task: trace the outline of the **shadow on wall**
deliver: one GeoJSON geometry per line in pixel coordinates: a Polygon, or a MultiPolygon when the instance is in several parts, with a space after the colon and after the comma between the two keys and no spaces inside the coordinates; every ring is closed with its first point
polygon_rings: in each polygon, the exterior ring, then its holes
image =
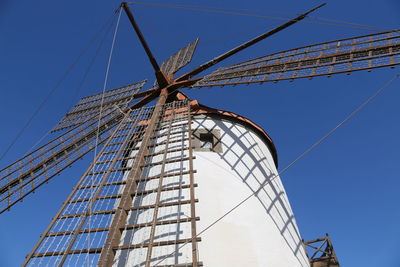
{"type": "Polygon", "coordinates": [[[220,157],[230,168],[230,173],[232,169],[241,180],[254,194],[264,208],[267,214],[272,220],[287,244],[301,265],[308,261],[306,255],[300,251],[303,246],[291,209],[279,178],[272,178],[276,175],[276,170],[275,166],[271,166],[272,157],[270,161],[261,148],[248,129],[241,125],[239,127],[231,122],[225,123],[220,120],[212,120],[212,116],[202,118],[199,115],[195,120],[198,124],[194,130],[207,129],[210,133],[214,130],[221,129],[221,135],[218,139],[218,142],[222,142],[222,153],[217,153],[220,157]],[[222,140],[228,137],[232,138],[232,144],[228,144],[222,140]],[[212,129],[206,121],[210,121],[210,117],[213,122],[212,129]],[[239,173],[239,164],[241,167],[245,166],[245,172],[242,167],[239,173]],[[231,160],[233,156],[236,160],[231,160]],[[275,212],[273,217],[271,212],[275,212]],[[271,189],[268,193],[267,188],[271,189]]]}

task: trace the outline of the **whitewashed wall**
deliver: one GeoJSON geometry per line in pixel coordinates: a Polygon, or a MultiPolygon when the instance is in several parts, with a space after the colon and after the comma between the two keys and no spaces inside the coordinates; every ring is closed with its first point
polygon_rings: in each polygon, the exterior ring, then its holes
{"type": "MultiPolygon", "coordinates": [[[[198,243],[199,260],[207,267],[309,267],[295,220],[280,178],[276,177],[257,194],[201,235],[202,241],[198,243]]],[[[195,191],[196,198],[200,200],[196,205],[196,215],[201,218],[197,223],[197,232],[199,233],[241,201],[255,191],[268,179],[274,176],[277,172],[272,156],[266,143],[252,130],[234,122],[201,115],[194,117],[192,129],[219,129],[221,134],[222,153],[194,151],[195,182],[198,186],[195,191]]],[[[166,259],[159,265],[166,266],[191,263],[191,243],[178,250],[181,244],[155,247],[152,254],[152,261],[154,265],[161,259],[166,259]]],[[[190,223],[179,223],[157,227],[155,242],[191,238],[190,223]]],[[[115,266],[144,266],[147,249],[146,247],[131,250],[117,251],[115,266]]],[[[141,244],[148,242],[150,227],[134,230],[124,230],[120,245],[141,244]]],[[[179,205],[161,209],[157,220],[166,220],[190,217],[190,205],[179,205]]],[[[189,189],[165,191],[161,198],[161,203],[189,200],[189,189]]],[[[137,212],[130,212],[128,220],[130,224],[152,222],[154,210],[148,209],[137,212]]],[[[182,175],[163,179],[163,187],[189,184],[189,175],[182,175]]],[[[143,196],[135,196],[132,206],[154,205],[156,193],[143,196]]],[[[188,161],[166,164],[166,173],[189,170],[188,161]]],[[[175,142],[167,149],[175,149],[189,144],[184,139],[188,135],[180,133],[172,136],[173,140],[181,138],[183,142],[175,142]]],[[[159,180],[139,183],[138,190],[148,190],[157,188],[159,180]]],[[[161,169],[160,164],[146,169],[144,176],[158,175],[161,169]]],[[[168,154],[168,159],[188,157],[188,150],[168,154]]],[[[166,147],[162,145],[154,148],[153,152],[163,151],[166,147]]],[[[152,158],[152,163],[162,160],[162,155],[152,158]]],[[[185,130],[184,126],[178,126],[173,131],[185,130]]],[[[153,141],[162,142],[166,136],[153,141]]]]}
{"type": "MultiPolygon", "coordinates": [[[[294,216],[280,178],[276,177],[254,196],[203,234],[199,246],[200,258],[206,266],[218,266],[241,267],[245,266],[258,267],[286,267],[309,266],[301,240],[294,216]]],[[[200,219],[197,225],[197,232],[201,231],[252,193],[258,190],[267,179],[274,176],[277,172],[272,156],[266,143],[250,129],[232,122],[208,117],[200,116],[194,119],[193,129],[219,129],[221,133],[222,153],[208,152],[195,152],[194,168],[198,171],[195,177],[199,186],[196,190],[196,196],[199,200],[196,212],[200,219]]]]}

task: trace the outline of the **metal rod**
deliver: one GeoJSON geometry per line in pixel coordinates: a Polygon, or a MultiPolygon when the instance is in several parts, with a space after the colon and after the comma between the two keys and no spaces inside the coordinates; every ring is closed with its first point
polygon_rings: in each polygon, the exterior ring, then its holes
{"type": "Polygon", "coordinates": [[[324,3],[291,20],[276,28],[263,34],[258,36],[247,42],[242,44],[211,60],[203,64],[186,74],[177,79],[177,81],[185,80],[211,67],[225,59],[252,45],[253,45],[262,40],[292,25],[305,18],[307,15],[323,6],[327,4],[324,3]]]}
{"type": "Polygon", "coordinates": [[[136,22],[132,13],[126,2],[123,2],[121,5],[124,9],[141,43],[149,59],[152,66],[155,71],[156,78],[160,88],[167,86],[169,83],[165,76],[161,70],[146,41],[137,23],[136,22]]]}
{"type": "Polygon", "coordinates": [[[160,68],[149,47],[140,29],[133,16],[133,15],[126,2],[123,2],[121,5],[126,13],[143,47],[153,67],[156,72],[160,70],[160,68]]]}

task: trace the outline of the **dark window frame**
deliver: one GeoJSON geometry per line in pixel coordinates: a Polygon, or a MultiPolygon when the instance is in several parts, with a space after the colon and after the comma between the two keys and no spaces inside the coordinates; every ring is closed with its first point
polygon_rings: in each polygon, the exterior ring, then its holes
{"type": "Polygon", "coordinates": [[[222,153],[221,135],[219,129],[213,129],[209,130],[204,128],[202,129],[197,129],[192,132],[194,138],[193,142],[193,146],[195,151],[209,152],[213,152],[222,153]],[[205,148],[205,144],[210,144],[212,145],[207,145],[205,148]]]}

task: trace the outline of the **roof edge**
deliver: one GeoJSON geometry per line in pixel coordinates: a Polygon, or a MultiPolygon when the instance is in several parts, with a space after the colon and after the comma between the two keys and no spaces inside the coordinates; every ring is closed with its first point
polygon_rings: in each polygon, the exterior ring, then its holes
{"type": "Polygon", "coordinates": [[[261,127],[251,120],[247,118],[233,112],[212,108],[201,104],[196,100],[190,100],[186,95],[179,91],[176,95],[177,100],[189,100],[190,102],[191,113],[195,115],[206,114],[213,114],[229,118],[229,119],[233,119],[241,123],[249,126],[255,130],[261,138],[265,140],[269,148],[273,158],[276,168],[278,168],[278,156],[275,144],[274,144],[272,139],[266,131],[261,127]]]}

